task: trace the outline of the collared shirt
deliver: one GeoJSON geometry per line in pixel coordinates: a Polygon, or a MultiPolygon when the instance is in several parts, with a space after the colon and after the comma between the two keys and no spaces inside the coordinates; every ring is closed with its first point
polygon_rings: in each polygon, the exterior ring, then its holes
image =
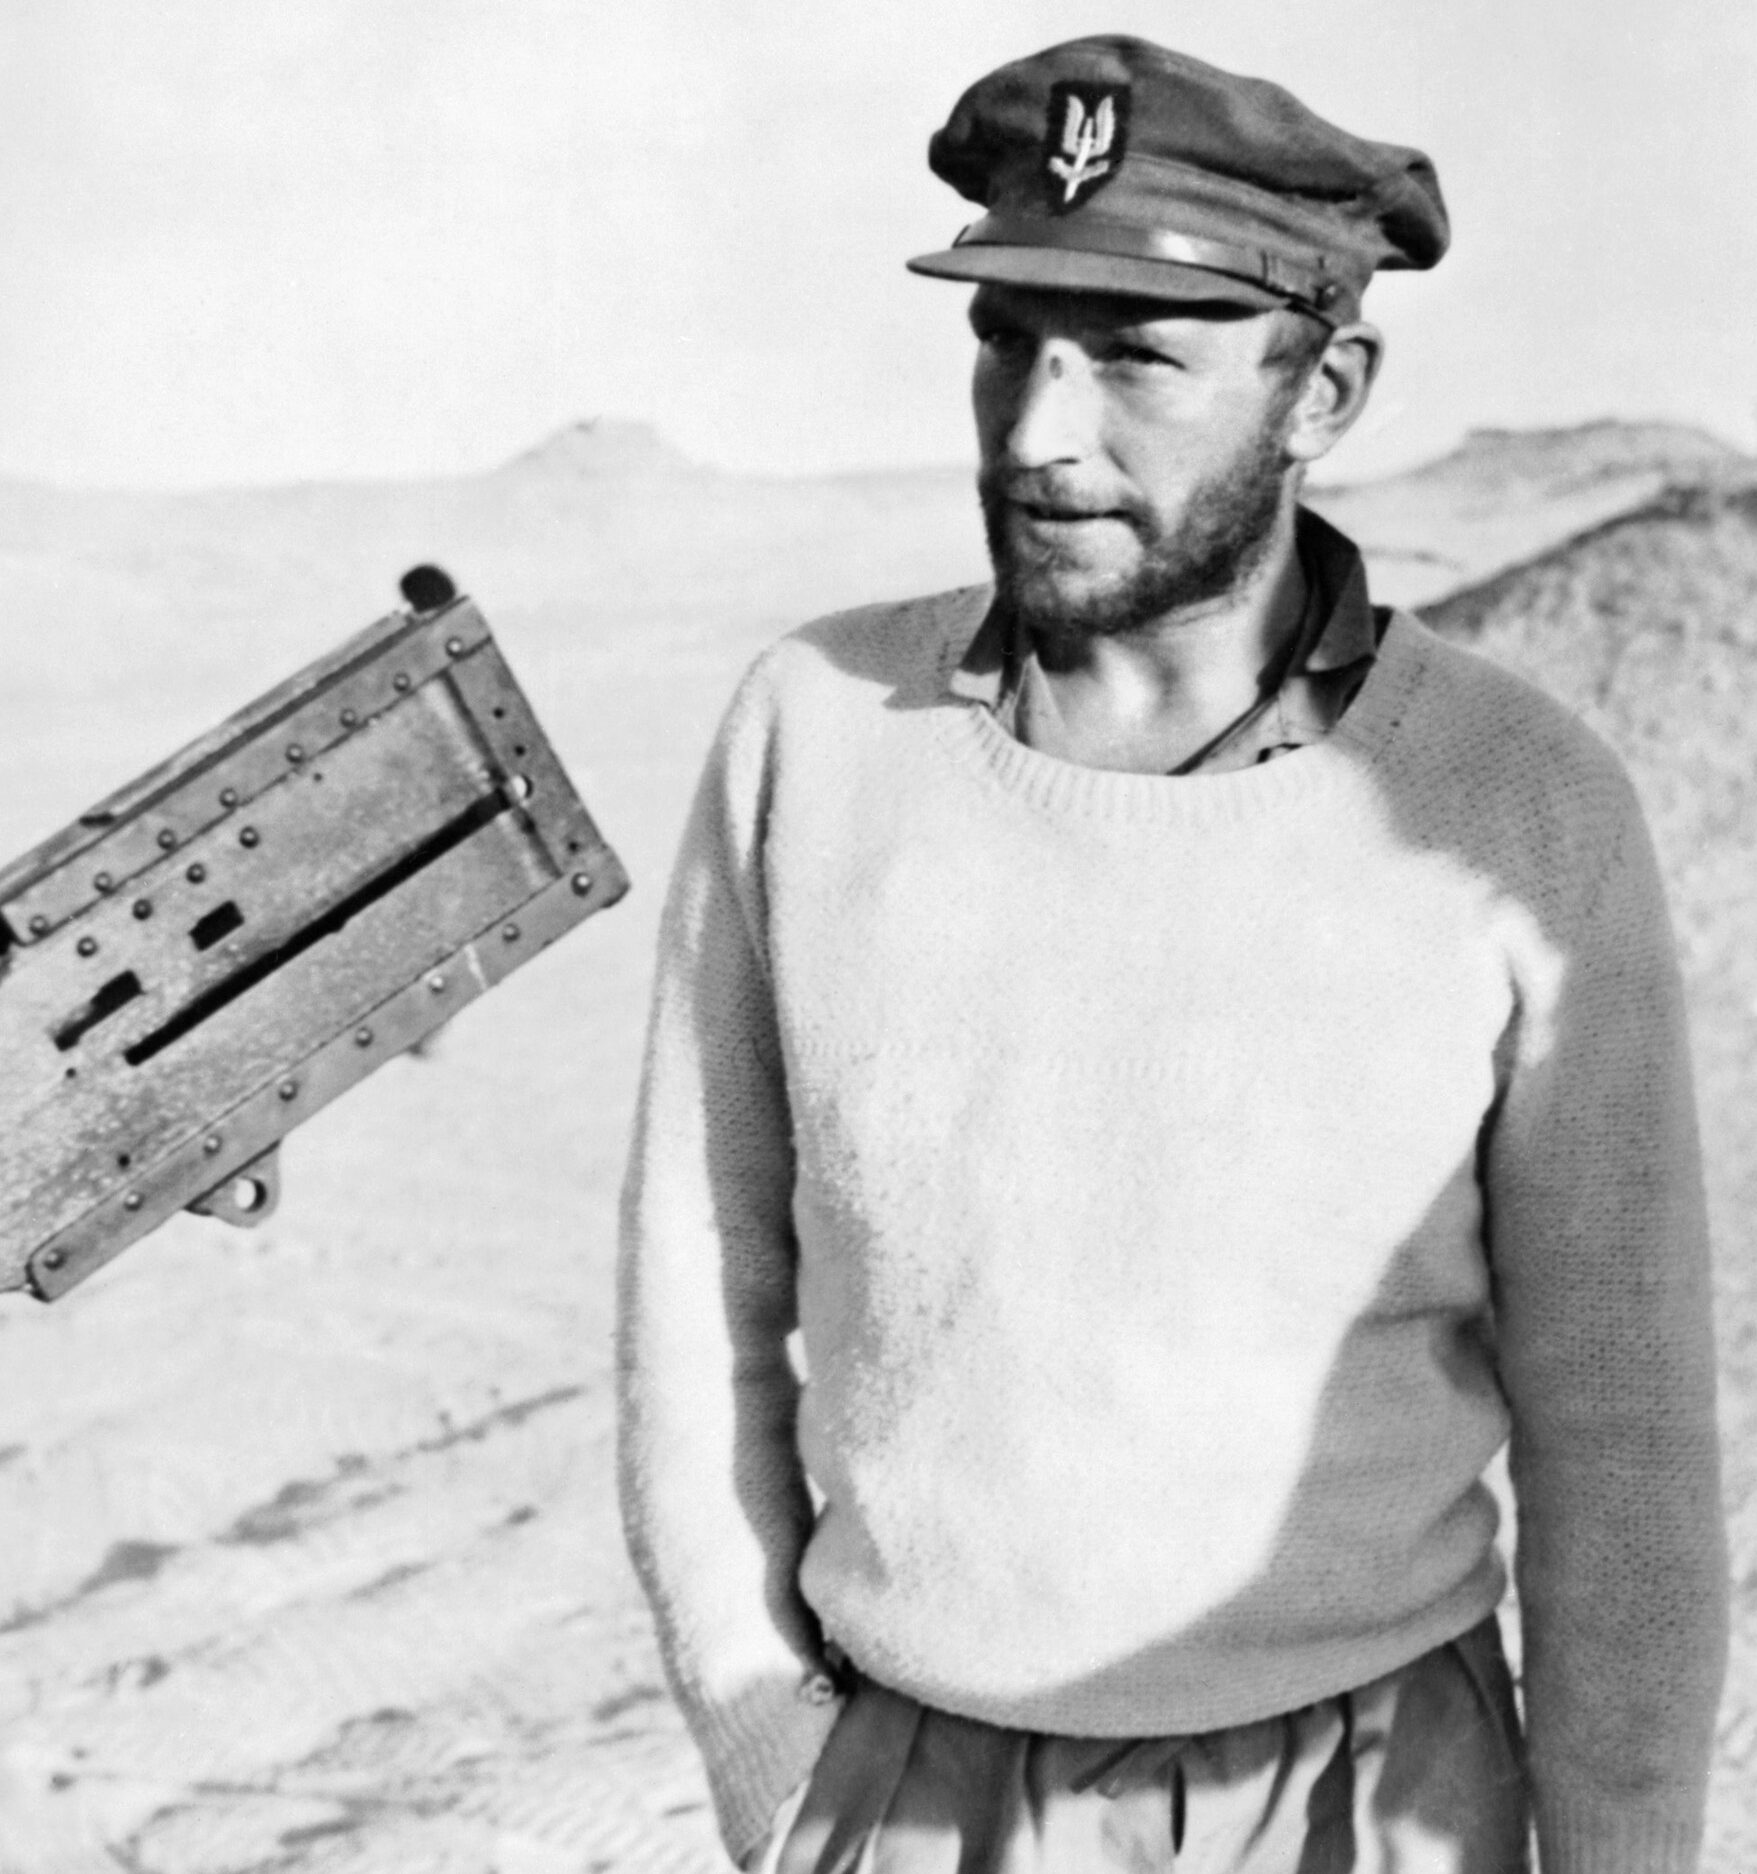
{"type": "MultiPolygon", "coordinates": [[[[1376,614],[1369,601],[1363,563],[1354,543],[1314,513],[1300,509],[1295,540],[1306,582],[1306,600],[1295,642],[1316,640],[1303,660],[1283,680],[1268,708],[1207,751],[1194,771],[1215,772],[1250,766],[1323,739],[1348,708],[1372,667],[1387,613],[1376,614]]],[[[991,606],[949,683],[953,693],[987,707],[1014,738],[1044,753],[1061,756],[1067,741],[1052,691],[1028,639],[999,605],[991,606]]]]}

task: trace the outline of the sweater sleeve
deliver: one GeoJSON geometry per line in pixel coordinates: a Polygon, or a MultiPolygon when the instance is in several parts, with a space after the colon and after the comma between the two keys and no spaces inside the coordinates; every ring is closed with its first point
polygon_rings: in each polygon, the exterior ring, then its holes
{"type": "Polygon", "coordinates": [[[1719,1496],[1709,1258],[1681,984],[1657,867],[1634,794],[1624,782],[1595,886],[1579,896],[1543,988],[1527,985],[1499,1107],[1486,1142],[1485,1175],[1502,1378],[1511,1408],[1526,1713],[1534,1804],[1543,1874],[1687,1874],[1697,1866],[1714,1716],[1726,1659],[1727,1571],[1719,1496]]]}
{"type": "Polygon", "coordinates": [[[798,1386],[785,1347],[796,1318],[790,1119],[764,944],[759,852],[767,757],[762,684],[747,678],[712,752],[687,825],[661,927],[654,1000],[623,1208],[618,1284],[619,1475],[626,1540],[655,1617],[667,1677],[704,1758],[723,1838],[736,1862],[761,1839],[782,1799],[809,1771],[837,1714],[820,1661],[821,1636],[796,1584],[813,1513],[794,1434],[798,1386]]]}

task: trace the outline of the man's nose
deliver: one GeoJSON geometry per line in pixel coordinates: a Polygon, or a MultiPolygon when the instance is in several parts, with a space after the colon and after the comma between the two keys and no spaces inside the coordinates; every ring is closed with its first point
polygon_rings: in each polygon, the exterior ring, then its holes
{"type": "Polygon", "coordinates": [[[1040,343],[1018,387],[1006,436],[1007,454],[1019,468],[1034,468],[1084,459],[1095,449],[1098,418],[1098,390],[1088,360],[1078,347],[1058,338],[1040,343]]]}

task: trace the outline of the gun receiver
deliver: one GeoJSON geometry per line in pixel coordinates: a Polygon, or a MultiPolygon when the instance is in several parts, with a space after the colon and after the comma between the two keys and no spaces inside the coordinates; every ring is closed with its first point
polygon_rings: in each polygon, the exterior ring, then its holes
{"type": "Polygon", "coordinates": [[[290,1130],[627,889],[627,876],[575,792],[476,607],[426,567],[403,582],[413,607],[381,619],[0,871],[0,1289],[24,1287],[51,1301],[183,1207],[248,1226],[266,1218],[278,1197],[277,1144],[290,1130]]]}

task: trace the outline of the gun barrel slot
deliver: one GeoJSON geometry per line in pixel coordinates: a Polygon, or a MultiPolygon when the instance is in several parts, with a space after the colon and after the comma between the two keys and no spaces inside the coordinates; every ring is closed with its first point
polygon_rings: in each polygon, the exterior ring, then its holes
{"type": "Polygon", "coordinates": [[[211,948],[226,936],[243,926],[245,919],[235,901],[227,901],[205,914],[192,926],[189,935],[196,950],[203,951],[211,948]]]}
{"type": "Polygon", "coordinates": [[[132,1067],[144,1064],[311,947],[342,930],[348,922],[505,812],[511,804],[503,791],[498,788],[473,803],[413,849],[356,888],[308,924],[201,993],[125,1051],[123,1059],[132,1067]]]}
{"type": "Polygon", "coordinates": [[[103,984],[82,1008],[77,1011],[53,1033],[54,1044],[60,1052],[69,1052],[92,1029],[145,992],[134,971],[125,971],[103,984]]]}

